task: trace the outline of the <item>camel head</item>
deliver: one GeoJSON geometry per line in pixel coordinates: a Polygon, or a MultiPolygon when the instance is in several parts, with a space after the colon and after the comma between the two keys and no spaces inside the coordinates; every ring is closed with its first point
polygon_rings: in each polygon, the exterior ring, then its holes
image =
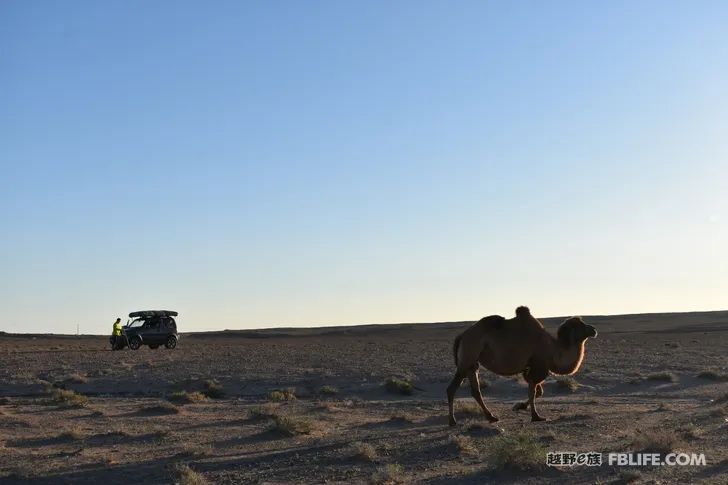
{"type": "Polygon", "coordinates": [[[582,343],[588,338],[597,338],[597,331],[595,327],[585,324],[580,317],[572,317],[565,320],[560,326],[557,332],[557,336],[558,340],[562,345],[567,346],[577,345],[582,343]]]}

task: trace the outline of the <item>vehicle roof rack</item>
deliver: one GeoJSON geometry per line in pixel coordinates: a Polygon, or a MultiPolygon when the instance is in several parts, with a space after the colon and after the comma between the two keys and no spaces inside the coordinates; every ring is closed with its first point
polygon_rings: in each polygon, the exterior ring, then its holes
{"type": "Polygon", "coordinates": [[[178,315],[178,312],[174,311],[164,310],[147,310],[145,311],[141,311],[131,312],[129,315],[130,318],[144,317],[161,316],[171,316],[173,317],[178,315]]]}

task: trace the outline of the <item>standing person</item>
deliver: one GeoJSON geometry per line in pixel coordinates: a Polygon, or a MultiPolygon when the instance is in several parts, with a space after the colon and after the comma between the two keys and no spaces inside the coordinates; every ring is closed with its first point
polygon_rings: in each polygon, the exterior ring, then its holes
{"type": "Polygon", "coordinates": [[[120,318],[117,318],[113,325],[112,338],[112,350],[116,350],[117,346],[121,344],[122,329],[121,320],[120,318]]]}

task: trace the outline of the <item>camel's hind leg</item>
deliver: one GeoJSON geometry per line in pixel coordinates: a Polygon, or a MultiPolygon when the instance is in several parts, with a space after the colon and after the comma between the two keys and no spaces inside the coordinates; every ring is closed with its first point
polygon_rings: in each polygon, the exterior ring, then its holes
{"type": "Polygon", "coordinates": [[[470,382],[472,395],[479,405],[480,406],[489,422],[497,422],[499,419],[491,413],[492,412],[488,409],[483,400],[480,388],[478,372],[477,366],[475,369],[471,370],[468,376],[470,382]]]}
{"type": "Polygon", "coordinates": [[[454,397],[457,390],[460,386],[466,375],[466,374],[458,369],[454,377],[451,382],[447,388],[447,392],[449,412],[449,426],[456,426],[456,421],[454,415],[454,397]]]}
{"type": "MultiPolygon", "coordinates": [[[[515,404],[512,409],[515,411],[526,410],[527,410],[529,405],[529,401],[527,399],[526,401],[520,402],[515,404]]],[[[543,394],[543,389],[542,384],[538,384],[536,387],[536,391],[535,398],[540,398],[543,394]]]]}

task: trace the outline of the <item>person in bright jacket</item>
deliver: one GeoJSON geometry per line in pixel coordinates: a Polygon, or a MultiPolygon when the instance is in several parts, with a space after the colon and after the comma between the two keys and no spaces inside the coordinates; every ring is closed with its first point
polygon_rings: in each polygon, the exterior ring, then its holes
{"type": "Polygon", "coordinates": [[[122,334],[122,330],[121,319],[117,318],[113,325],[112,338],[113,336],[112,349],[116,349],[118,344],[120,343],[121,338],[122,334]]]}

